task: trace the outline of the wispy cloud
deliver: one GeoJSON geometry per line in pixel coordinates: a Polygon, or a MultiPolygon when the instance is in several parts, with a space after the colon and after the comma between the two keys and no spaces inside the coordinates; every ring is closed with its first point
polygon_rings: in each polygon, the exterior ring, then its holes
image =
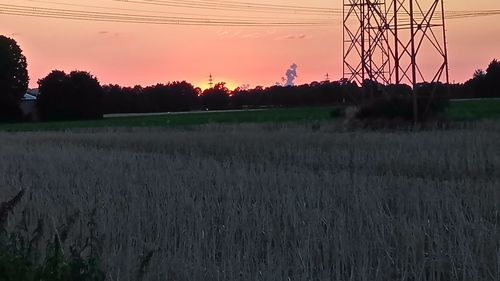
{"type": "Polygon", "coordinates": [[[255,33],[246,33],[241,35],[240,38],[243,39],[256,39],[262,37],[261,33],[257,32],[253,32],[255,33]]]}
{"type": "Polygon", "coordinates": [[[225,36],[229,34],[230,34],[230,32],[226,30],[218,30],[217,29],[216,34],[220,36],[225,36]]]}
{"type": "Polygon", "coordinates": [[[276,38],[276,40],[300,40],[308,38],[306,34],[288,34],[290,35],[281,36],[276,38]]]}
{"type": "Polygon", "coordinates": [[[103,30],[104,31],[100,31],[99,30],[98,35],[105,36],[109,35],[117,37],[120,36],[120,33],[117,32],[113,33],[109,31],[103,30]]]}
{"type": "Polygon", "coordinates": [[[230,38],[249,39],[256,39],[264,37],[270,34],[266,33],[256,32],[247,33],[249,32],[236,31],[218,30],[215,32],[218,36],[230,38]]]}

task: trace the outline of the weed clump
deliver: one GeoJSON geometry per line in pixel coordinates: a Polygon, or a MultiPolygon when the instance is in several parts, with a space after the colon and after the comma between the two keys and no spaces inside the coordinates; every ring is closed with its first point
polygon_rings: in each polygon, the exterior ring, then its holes
{"type": "MultiPolygon", "coordinates": [[[[99,251],[94,251],[100,242],[91,235],[83,239],[85,243],[74,243],[69,246],[70,254],[65,256],[64,247],[68,237],[68,232],[78,213],[68,219],[66,223],[56,228],[56,233],[50,240],[43,242],[44,225],[43,221],[39,220],[34,230],[29,229],[25,221],[25,211],[17,231],[11,232],[7,231],[6,226],[8,217],[24,196],[26,191],[22,190],[12,199],[0,204],[0,280],[35,281],[47,280],[52,281],[105,281],[105,273],[101,268],[99,251]]],[[[92,222],[96,218],[91,218],[92,222]]]]}

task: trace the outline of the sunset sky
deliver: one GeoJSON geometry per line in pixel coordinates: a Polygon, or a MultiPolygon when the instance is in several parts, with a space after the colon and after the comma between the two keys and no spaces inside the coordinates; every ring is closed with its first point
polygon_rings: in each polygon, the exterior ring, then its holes
{"type": "MultiPolygon", "coordinates": [[[[327,72],[334,81],[342,77],[342,15],[338,13],[321,13],[316,9],[305,12],[282,9],[284,5],[288,7],[299,6],[315,7],[341,11],[342,0],[281,1],[241,0],[214,1],[208,0],[175,1],[161,0],[30,0],[0,0],[0,7],[9,7],[24,15],[6,15],[0,8],[0,33],[16,40],[23,50],[29,65],[30,87],[37,87],[37,81],[55,69],[69,71],[78,69],[91,72],[103,84],[113,83],[128,86],[139,84],[144,86],[172,81],[185,80],[203,88],[207,85],[208,75],[212,73],[215,82],[226,81],[230,89],[243,84],[269,86],[281,81],[287,68],[294,62],[298,65],[298,77],[296,83],[307,83],[324,79],[327,72]],[[40,8],[60,9],[67,13],[84,11],[116,18],[120,15],[185,19],[190,18],[235,21],[244,21],[251,24],[271,22],[304,23],[321,23],[313,26],[229,26],[225,24],[219,26],[171,24],[158,24],[101,22],[93,20],[55,19],[43,17],[31,17],[26,7],[30,7],[35,11],[40,8]],[[258,3],[270,6],[268,10],[251,8],[247,11],[238,7],[238,3],[258,3]]],[[[472,18],[450,19],[447,23],[451,81],[462,82],[470,78],[475,69],[485,68],[492,59],[500,57],[500,15],[472,18]]],[[[451,11],[500,9],[500,0],[451,0],[445,2],[446,9],[451,11]]]]}

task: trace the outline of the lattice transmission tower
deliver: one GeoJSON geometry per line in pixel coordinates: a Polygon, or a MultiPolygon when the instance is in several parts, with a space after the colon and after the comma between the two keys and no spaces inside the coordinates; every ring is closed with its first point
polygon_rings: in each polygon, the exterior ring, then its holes
{"type": "Polygon", "coordinates": [[[408,84],[414,87],[422,82],[449,82],[445,21],[444,0],[344,0],[344,17],[343,21],[344,29],[344,79],[356,82],[360,85],[366,80],[376,81],[383,84],[408,84]]]}
{"type": "Polygon", "coordinates": [[[344,0],[344,17],[343,21],[344,29],[343,35],[344,39],[344,78],[356,82],[360,85],[366,80],[378,81],[385,84],[390,84],[390,57],[391,53],[389,47],[388,30],[388,26],[386,18],[386,7],[385,0],[344,0]]]}

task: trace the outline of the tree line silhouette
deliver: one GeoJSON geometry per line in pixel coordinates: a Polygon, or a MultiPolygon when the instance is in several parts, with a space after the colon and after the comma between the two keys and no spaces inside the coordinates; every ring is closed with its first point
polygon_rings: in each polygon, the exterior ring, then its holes
{"type": "MultiPolygon", "coordinates": [[[[129,113],[198,110],[214,110],[271,107],[315,106],[328,105],[356,105],[363,104],[384,96],[402,98],[411,96],[413,89],[407,85],[382,85],[372,81],[366,81],[361,85],[344,80],[338,81],[330,81],[314,82],[297,86],[279,86],[263,87],[259,86],[252,89],[242,88],[237,88],[231,91],[222,83],[218,83],[212,88],[203,91],[186,82],[176,82],[165,85],[161,84],[144,88],[137,86],[132,88],[115,85],[103,86],[104,92],[104,113],[129,113]]],[[[466,99],[500,97],[500,62],[493,59],[486,71],[478,70],[472,79],[461,84],[423,83],[417,87],[417,95],[422,98],[447,99],[466,99]]]]}
{"type": "Polygon", "coordinates": [[[164,85],[160,84],[144,88],[140,86],[130,87],[121,87],[117,85],[103,85],[104,98],[103,103],[104,113],[110,113],[169,112],[196,110],[217,110],[268,107],[305,106],[344,103],[358,95],[359,89],[353,83],[329,82],[318,82],[297,86],[273,86],[268,88],[258,87],[250,89],[237,88],[231,91],[222,83],[218,83],[213,87],[202,91],[191,84],[186,82],[175,82],[164,85]]]}
{"type": "MultiPolygon", "coordinates": [[[[57,120],[92,119],[102,118],[103,114],[118,113],[170,112],[200,110],[215,110],[278,107],[336,105],[360,105],[385,96],[403,98],[411,96],[412,88],[405,85],[382,85],[372,81],[365,81],[362,86],[346,80],[314,82],[297,86],[285,86],[257,87],[249,89],[243,87],[230,90],[222,83],[218,83],[214,87],[203,90],[185,81],[144,87],[140,86],[130,87],[123,87],[119,85],[107,85],[101,86],[96,77],[85,71],[74,71],[68,74],[56,69],[38,81],[39,93],[36,103],[37,118],[42,121],[57,120]]],[[[28,85],[27,62],[15,40],[0,35],[0,121],[11,121],[22,120],[23,116],[19,108],[23,96],[26,92],[28,85]]],[[[462,84],[423,83],[417,87],[417,96],[443,99],[456,98],[483,98],[500,97],[500,62],[494,59],[485,70],[477,70],[469,81],[462,84]]]]}

